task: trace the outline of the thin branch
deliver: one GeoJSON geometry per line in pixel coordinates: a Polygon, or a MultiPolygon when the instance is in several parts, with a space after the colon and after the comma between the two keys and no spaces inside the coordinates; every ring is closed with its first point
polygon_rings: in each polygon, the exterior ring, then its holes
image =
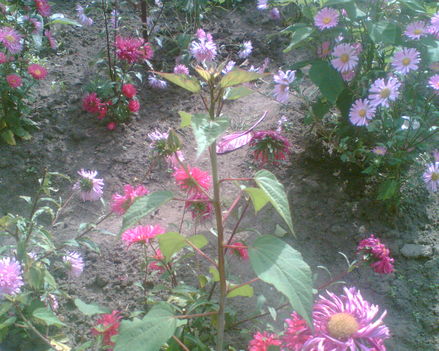
{"type": "Polygon", "coordinates": [[[191,242],[189,240],[185,239],[186,243],[189,245],[198,253],[203,257],[207,259],[210,262],[217,268],[218,268],[218,264],[210,257],[198,248],[191,242]]]}
{"type": "Polygon", "coordinates": [[[241,190],[239,194],[230,207],[227,211],[223,218],[223,222],[224,224],[231,213],[238,204],[242,196],[242,192],[241,190]]]}
{"type": "Polygon", "coordinates": [[[186,351],[190,351],[179,338],[174,335],[171,337],[186,351]]]}
{"type": "MultiPolygon", "coordinates": [[[[250,321],[256,319],[263,317],[270,314],[270,312],[266,312],[266,313],[259,314],[255,316],[239,321],[235,323],[230,326],[230,329],[232,329],[239,325],[250,321]]],[[[277,311],[286,307],[289,306],[289,303],[286,303],[282,305],[274,309],[277,311]]]]}
{"type": "Polygon", "coordinates": [[[238,285],[233,287],[232,288],[227,290],[227,294],[228,294],[233,291],[246,285],[249,285],[255,282],[260,280],[260,278],[256,277],[251,280],[238,285]]]}

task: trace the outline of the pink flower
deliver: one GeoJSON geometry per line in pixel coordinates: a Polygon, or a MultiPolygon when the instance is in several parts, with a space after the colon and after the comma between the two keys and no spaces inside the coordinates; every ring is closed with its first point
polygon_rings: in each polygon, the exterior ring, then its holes
{"type": "Polygon", "coordinates": [[[157,271],[161,273],[165,271],[166,270],[162,262],[165,258],[163,254],[161,253],[160,249],[157,249],[153,258],[156,261],[149,263],[148,268],[150,270],[157,271]]]}
{"type": "Polygon", "coordinates": [[[17,54],[21,52],[23,48],[22,41],[22,36],[17,31],[10,27],[3,27],[1,28],[0,29],[0,43],[2,43],[5,48],[12,54],[17,54]]]}
{"type": "Polygon", "coordinates": [[[267,333],[269,332],[264,332],[262,333],[258,332],[253,335],[253,338],[249,343],[248,351],[268,351],[269,347],[272,346],[280,346],[281,342],[275,334],[267,333]]]}
{"type": "Polygon", "coordinates": [[[200,188],[205,190],[209,190],[211,186],[211,178],[208,172],[205,172],[195,167],[191,168],[190,166],[187,166],[187,171],[182,167],[177,168],[173,174],[177,184],[182,190],[186,191],[191,194],[201,192],[200,188]]]}
{"type": "Polygon", "coordinates": [[[286,327],[283,335],[281,339],[282,341],[283,350],[301,351],[304,343],[312,337],[311,331],[304,320],[295,312],[291,314],[291,319],[286,319],[285,321],[286,327]]]}
{"type": "Polygon", "coordinates": [[[343,80],[347,82],[348,82],[352,81],[356,74],[357,73],[353,70],[351,71],[343,72],[341,73],[342,77],[343,80]]]}
{"type": "Polygon", "coordinates": [[[0,300],[6,295],[15,295],[20,293],[20,290],[24,283],[22,279],[22,270],[20,264],[13,258],[7,257],[0,259],[0,300]]]}
{"type": "Polygon", "coordinates": [[[132,99],[135,95],[136,97],[137,92],[136,87],[132,84],[123,84],[122,86],[122,90],[121,90],[123,95],[129,99],[132,99]]]}
{"type": "Polygon", "coordinates": [[[23,17],[23,18],[29,21],[31,25],[32,25],[34,29],[33,28],[32,34],[38,34],[41,32],[42,28],[42,23],[36,19],[32,17],[26,16],[23,17]]]}
{"type": "Polygon", "coordinates": [[[276,84],[273,91],[273,95],[275,96],[276,100],[282,103],[287,103],[288,99],[289,88],[289,84],[290,84],[294,81],[295,77],[295,71],[287,70],[289,71],[284,72],[280,70],[279,70],[277,74],[273,77],[276,84]]]}
{"type": "Polygon", "coordinates": [[[251,41],[245,41],[241,46],[241,50],[239,51],[238,56],[242,59],[247,58],[251,53],[253,49],[251,41]]]}
{"type": "Polygon", "coordinates": [[[385,351],[383,340],[389,338],[389,330],[383,323],[383,319],[386,314],[385,310],[378,318],[379,306],[369,304],[355,288],[348,288],[344,287],[344,295],[338,296],[327,291],[328,298],[320,295],[320,298],[314,306],[313,311],[314,329],[315,329],[313,337],[304,343],[302,351],[329,350],[333,351],[364,350],[385,351]]]}
{"type": "Polygon", "coordinates": [[[139,226],[126,230],[122,235],[122,239],[129,248],[132,244],[139,243],[145,245],[158,235],[165,233],[165,230],[159,225],[151,226],[153,225],[148,225],[144,226],[139,226]]]}
{"type": "Polygon", "coordinates": [[[51,8],[47,0],[34,0],[35,4],[36,7],[38,12],[41,16],[46,17],[50,16],[51,12],[51,8]]]}
{"type": "Polygon", "coordinates": [[[281,17],[279,9],[275,7],[271,9],[269,14],[271,19],[276,20],[280,20],[281,17]]]}
{"type": "Polygon", "coordinates": [[[100,98],[98,98],[96,93],[93,92],[86,95],[83,99],[83,105],[82,105],[84,110],[90,113],[99,113],[100,111],[101,102],[100,98]]]}
{"type": "Polygon", "coordinates": [[[330,42],[328,41],[324,41],[317,49],[317,54],[319,58],[324,58],[328,56],[330,52],[330,42]]]}
{"type": "MultiPolygon", "coordinates": [[[[112,340],[113,336],[118,334],[120,325],[120,318],[121,320],[120,312],[114,311],[110,314],[105,314],[101,315],[99,319],[96,321],[96,325],[91,330],[92,335],[98,336],[99,335],[103,335],[103,344],[106,346],[113,346],[116,344],[112,340]]],[[[108,347],[104,349],[109,350],[108,347]]]]}
{"type": "Polygon", "coordinates": [[[429,80],[429,86],[433,88],[434,90],[439,91],[439,74],[434,74],[429,80]]]}
{"type": "Polygon", "coordinates": [[[45,29],[44,34],[48,40],[50,45],[51,49],[55,50],[56,49],[58,45],[56,40],[53,36],[51,32],[52,31],[46,30],[45,29]]]}
{"type": "Polygon", "coordinates": [[[72,251],[71,251],[66,253],[66,254],[62,259],[64,263],[68,266],[69,270],[69,273],[68,271],[70,277],[79,277],[82,273],[84,268],[84,264],[83,260],[81,256],[78,252],[72,251]]]}
{"type": "Polygon", "coordinates": [[[362,260],[370,263],[370,265],[376,273],[385,274],[391,274],[394,270],[393,265],[394,259],[389,257],[390,253],[388,248],[377,238],[372,234],[369,238],[361,240],[357,248],[357,254],[362,254],[362,260]]]}
{"type": "Polygon", "coordinates": [[[323,8],[315,15],[314,20],[315,25],[321,30],[327,29],[335,27],[338,23],[339,13],[337,10],[330,8],[323,8]]]}
{"type": "Polygon", "coordinates": [[[192,218],[202,221],[206,220],[212,217],[213,213],[213,206],[209,199],[205,194],[199,193],[195,193],[189,197],[187,202],[185,202],[185,209],[191,212],[192,218]]]}
{"type": "Polygon", "coordinates": [[[248,260],[249,259],[248,250],[247,246],[240,242],[235,242],[231,244],[233,247],[232,246],[231,251],[238,255],[241,259],[246,260],[248,260]]]}
{"type": "Polygon", "coordinates": [[[339,44],[333,50],[332,54],[335,58],[331,60],[332,66],[340,72],[345,72],[353,70],[357,66],[358,62],[358,57],[355,48],[348,44],[339,44]]]}
{"type": "Polygon", "coordinates": [[[111,206],[112,212],[122,215],[127,211],[137,197],[143,196],[149,194],[149,190],[141,185],[134,187],[130,185],[124,185],[124,193],[125,194],[121,195],[117,193],[112,195],[112,201],[111,206]]]}
{"type": "Polygon", "coordinates": [[[188,67],[183,64],[179,64],[174,67],[174,73],[177,74],[189,75],[189,71],[188,67]]]}
{"type": "Polygon", "coordinates": [[[420,54],[418,50],[411,48],[403,48],[403,49],[395,53],[392,61],[392,65],[397,72],[404,75],[408,73],[409,71],[418,69],[418,64],[420,61],[420,54]]]}
{"type": "Polygon", "coordinates": [[[17,88],[21,86],[22,84],[22,79],[19,75],[15,74],[10,74],[6,76],[6,80],[9,86],[13,88],[17,88]]]}
{"type": "Polygon", "coordinates": [[[116,129],[117,125],[117,123],[113,121],[112,121],[108,123],[107,124],[106,126],[107,130],[112,131],[116,129]]]}
{"type": "Polygon", "coordinates": [[[183,153],[179,150],[177,151],[171,155],[166,156],[166,162],[167,162],[169,167],[175,170],[178,169],[178,168],[180,165],[178,161],[179,159],[182,163],[185,159],[183,153]],[[176,155],[177,153],[177,157],[176,155]],[[178,156],[178,160],[177,158],[178,156]]]}
{"type": "Polygon", "coordinates": [[[277,131],[259,131],[254,133],[254,135],[250,143],[254,153],[254,158],[262,165],[268,162],[272,162],[275,164],[279,161],[286,161],[291,151],[291,146],[290,142],[277,131]]]}
{"type": "Polygon", "coordinates": [[[116,54],[118,58],[132,64],[142,59],[151,59],[153,56],[153,51],[151,45],[148,43],[144,43],[144,40],[140,38],[125,37],[117,36],[115,44],[116,46],[116,54]]]}
{"type": "Polygon", "coordinates": [[[376,108],[371,105],[369,100],[365,99],[363,100],[359,99],[354,102],[351,108],[349,114],[351,123],[357,126],[363,126],[368,125],[370,120],[374,118],[376,112],[376,108]]]}
{"type": "Polygon", "coordinates": [[[148,78],[148,82],[149,84],[152,88],[161,89],[165,89],[167,86],[167,82],[163,80],[159,79],[154,75],[150,75],[148,78]]]}
{"type": "Polygon", "coordinates": [[[377,155],[382,156],[384,156],[387,152],[387,148],[383,146],[376,146],[376,147],[372,149],[372,152],[377,155]]]}
{"type": "Polygon", "coordinates": [[[389,102],[394,101],[398,98],[399,94],[399,90],[401,83],[395,77],[389,77],[386,83],[385,79],[380,78],[375,81],[369,90],[369,98],[372,106],[376,107],[380,105],[384,107],[389,107],[389,102]]]}
{"type": "Polygon", "coordinates": [[[103,179],[96,178],[97,174],[97,171],[88,171],[81,169],[78,173],[81,177],[80,179],[73,187],[74,190],[79,190],[81,199],[84,201],[94,201],[98,200],[102,197],[103,193],[103,189],[104,183],[103,179]]]}
{"type": "Polygon", "coordinates": [[[437,192],[439,188],[439,161],[436,161],[436,162],[428,164],[427,165],[425,172],[423,174],[423,178],[425,183],[428,190],[432,192],[437,192]]]}
{"type": "Polygon", "coordinates": [[[28,66],[28,73],[35,79],[40,80],[45,79],[47,75],[47,71],[43,66],[36,64],[32,64],[28,66]]]}
{"type": "Polygon", "coordinates": [[[2,52],[0,52],[0,64],[3,64],[8,62],[9,60],[7,56],[2,52]]]}
{"type": "Polygon", "coordinates": [[[407,37],[414,40],[418,40],[423,36],[424,36],[428,33],[426,23],[422,21],[417,21],[419,22],[415,22],[408,24],[404,33],[407,37]]]}
{"type": "Polygon", "coordinates": [[[216,45],[213,41],[211,34],[206,34],[201,28],[197,32],[198,41],[193,41],[190,45],[190,52],[195,58],[198,62],[213,61],[217,53],[217,49],[216,45]]]}
{"type": "Polygon", "coordinates": [[[131,112],[135,113],[139,111],[140,107],[140,104],[138,100],[130,100],[128,104],[128,108],[130,111],[131,112]]]}

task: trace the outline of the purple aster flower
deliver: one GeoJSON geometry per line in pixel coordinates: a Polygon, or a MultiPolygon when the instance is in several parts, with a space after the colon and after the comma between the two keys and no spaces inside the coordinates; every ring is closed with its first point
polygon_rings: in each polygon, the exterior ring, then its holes
{"type": "Polygon", "coordinates": [[[87,17],[84,11],[84,8],[79,4],[77,4],[76,8],[77,14],[79,21],[80,24],[84,26],[90,26],[93,24],[93,20],[91,18],[87,17]]]}
{"type": "Polygon", "coordinates": [[[335,27],[338,23],[339,13],[337,10],[330,8],[323,8],[315,15],[314,20],[315,25],[317,26],[319,30],[323,30],[335,27]]]}
{"type": "Polygon", "coordinates": [[[359,99],[355,101],[350,110],[349,115],[351,123],[357,126],[364,126],[369,124],[369,121],[373,119],[375,115],[376,109],[367,99],[363,100],[359,99]]]}
{"type": "Polygon", "coordinates": [[[408,24],[404,33],[407,37],[414,40],[418,40],[423,36],[424,36],[428,33],[426,23],[422,21],[419,21],[415,22],[408,24]]]}
{"type": "Polygon", "coordinates": [[[19,293],[21,288],[24,284],[22,278],[22,272],[20,264],[13,258],[8,257],[0,259],[0,298],[4,298],[4,295],[15,295],[19,293]]]}
{"type": "Polygon", "coordinates": [[[437,160],[436,162],[428,164],[424,173],[423,176],[424,181],[428,190],[432,192],[437,192],[439,188],[439,163],[437,160]]]}
{"type": "Polygon", "coordinates": [[[258,0],[257,3],[257,8],[260,10],[268,9],[268,0],[258,0]]]}
{"type": "Polygon", "coordinates": [[[384,156],[387,152],[387,148],[383,146],[377,146],[372,149],[372,151],[373,153],[380,156],[384,156]]]}
{"type": "Polygon", "coordinates": [[[148,78],[148,82],[149,84],[152,88],[161,89],[165,89],[167,86],[167,82],[158,78],[154,75],[150,75],[148,78]]]}
{"type": "Polygon", "coordinates": [[[377,106],[381,105],[384,107],[389,107],[389,101],[394,101],[398,98],[399,94],[399,90],[401,83],[395,77],[389,77],[386,83],[385,79],[380,78],[375,81],[369,90],[370,95],[369,96],[370,101],[373,106],[377,106]]]}
{"type": "Polygon", "coordinates": [[[281,17],[279,9],[275,7],[271,9],[269,14],[271,19],[276,20],[280,20],[281,17]]]}
{"type": "Polygon", "coordinates": [[[420,54],[418,50],[411,48],[403,48],[403,49],[395,53],[392,61],[392,65],[397,72],[404,75],[408,73],[409,71],[418,69],[418,64],[420,61],[420,54]]]}
{"type": "Polygon", "coordinates": [[[188,67],[183,64],[179,64],[174,67],[174,73],[177,74],[189,75],[189,71],[188,67]]]}
{"type": "Polygon", "coordinates": [[[239,51],[238,56],[242,59],[247,58],[251,53],[253,49],[251,41],[245,41],[241,46],[241,50],[239,51]]]}
{"type": "Polygon", "coordinates": [[[379,316],[379,307],[376,305],[372,305],[363,298],[359,291],[354,288],[348,288],[344,287],[344,294],[340,296],[327,292],[328,297],[320,295],[318,300],[313,309],[313,316],[315,332],[312,338],[305,342],[303,347],[303,351],[308,351],[315,350],[322,351],[326,350],[336,351],[359,350],[365,350],[386,351],[383,340],[389,338],[389,330],[383,323],[383,319],[387,312],[385,311],[379,316]]]}
{"type": "Polygon", "coordinates": [[[287,70],[289,71],[284,72],[280,69],[276,75],[274,75],[274,80],[276,84],[273,91],[273,95],[275,96],[276,100],[282,103],[286,103],[288,101],[289,85],[290,84],[294,81],[295,77],[295,71],[287,70]]]}
{"type": "Polygon", "coordinates": [[[74,251],[71,251],[66,253],[66,254],[62,259],[64,263],[68,266],[69,270],[69,276],[72,277],[79,277],[83,271],[84,267],[84,263],[82,258],[80,254],[79,253],[74,251]]]}
{"type": "Polygon", "coordinates": [[[357,66],[358,62],[358,57],[356,53],[356,49],[352,46],[348,44],[339,44],[333,50],[332,54],[335,58],[331,60],[333,66],[337,71],[342,72],[346,72],[351,71],[357,66]]]}
{"type": "Polygon", "coordinates": [[[17,54],[21,52],[23,48],[22,42],[22,38],[21,34],[17,32],[17,31],[10,27],[3,27],[1,28],[0,29],[0,43],[2,43],[5,48],[12,54],[17,54]]]}
{"type": "Polygon", "coordinates": [[[236,63],[237,62],[230,60],[232,61],[229,61],[222,71],[223,74],[227,74],[229,72],[235,67],[236,63]]]}
{"type": "Polygon", "coordinates": [[[103,193],[103,189],[104,183],[103,179],[96,178],[97,174],[97,171],[88,171],[81,169],[78,173],[81,177],[80,179],[73,187],[74,190],[78,190],[80,192],[80,196],[83,201],[94,201],[98,200],[102,197],[103,193]]]}
{"type": "Polygon", "coordinates": [[[201,28],[197,32],[198,41],[193,41],[190,46],[190,52],[195,58],[199,62],[212,61],[215,57],[217,53],[217,48],[215,43],[214,43],[210,34],[206,34],[201,28]]]}
{"type": "Polygon", "coordinates": [[[429,80],[429,86],[433,88],[435,91],[439,91],[439,74],[434,74],[429,80]]]}
{"type": "Polygon", "coordinates": [[[116,9],[113,9],[112,13],[111,11],[111,17],[110,21],[113,27],[113,28],[117,28],[119,23],[119,13],[116,9]]]}

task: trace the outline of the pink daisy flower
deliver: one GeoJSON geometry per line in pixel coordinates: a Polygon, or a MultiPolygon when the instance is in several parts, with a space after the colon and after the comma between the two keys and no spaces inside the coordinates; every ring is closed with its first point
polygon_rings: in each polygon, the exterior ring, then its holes
{"type": "Polygon", "coordinates": [[[20,289],[24,284],[22,277],[22,270],[20,264],[13,258],[7,257],[0,259],[0,300],[6,295],[15,295],[20,293],[20,289]]]}
{"type": "Polygon", "coordinates": [[[258,332],[253,335],[253,339],[249,341],[248,351],[268,351],[269,347],[272,346],[280,346],[281,342],[275,334],[272,334],[267,332],[263,332],[263,333],[258,332]]]}
{"type": "Polygon", "coordinates": [[[372,234],[369,238],[361,240],[357,248],[356,253],[362,255],[362,260],[369,263],[372,268],[376,273],[385,274],[389,274],[394,271],[393,262],[394,264],[394,259],[390,257],[390,252],[388,248],[377,238],[372,234]]]}
{"type": "Polygon", "coordinates": [[[439,163],[437,160],[436,162],[428,164],[427,165],[425,172],[423,174],[423,178],[425,183],[428,190],[432,192],[437,192],[439,188],[439,163]]]}
{"type": "Polygon", "coordinates": [[[331,28],[337,26],[339,17],[339,13],[337,10],[330,8],[323,8],[315,15],[314,20],[315,25],[320,29],[318,30],[323,30],[331,28]]]}
{"type": "Polygon", "coordinates": [[[327,57],[330,53],[330,42],[328,41],[324,41],[317,49],[317,54],[319,58],[323,58],[327,57]]]}
{"type": "Polygon", "coordinates": [[[123,196],[117,193],[112,195],[112,199],[111,208],[112,212],[122,215],[125,214],[136,198],[142,196],[149,194],[149,190],[141,185],[134,187],[130,185],[124,185],[124,191],[123,196]]]}
{"type": "Polygon", "coordinates": [[[52,34],[52,32],[48,30],[45,30],[44,32],[44,36],[48,39],[50,47],[54,50],[57,49],[58,44],[56,40],[52,34]]]}
{"type": "Polygon", "coordinates": [[[21,52],[23,48],[22,43],[22,38],[21,34],[17,32],[17,31],[10,27],[3,27],[1,28],[0,29],[0,43],[2,43],[5,48],[12,54],[17,54],[21,52]]]}
{"type": "Polygon", "coordinates": [[[279,161],[286,161],[291,151],[291,146],[290,142],[277,131],[259,131],[254,133],[254,135],[251,140],[250,146],[253,150],[253,154],[256,161],[257,161],[262,165],[268,162],[271,162],[275,164],[279,161]]]}
{"type": "Polygon", "coordinates": [[[387,152],[387,148],[383,146],[377,146],[372,149],[372,151],[373,153],[380,156],[384,156],[387,152]]]}
{"type": "Polygon", "coordinates": [[[418,69],[418,64],[420,61],[420,54],[418,50],[411,48],[403,48],[403,49],[395,53],[392,61],[392,65],[397,72],[404,75],[408,73],[409,71],[418,69]]]}
{"type": "Polygon", "coordinates": [[[399,94],[399,90],[401,83],[395,77],[389,77],[386,83],[385,79],[380,78],[375,81],[369,90],[369,97],[371,105],[376,107],[380,105],[384,107],[389,107],[389,102],[394,101],[398,98],[399,94]]]}
{"type": "Polygon", "coordinates": [[[165,233],[165,230],[159,225],[148,225],[144,226],[139,226],[126,230],[122,235],[122,239],[128,247],[136,243],[144,244],[144,245],[154,238],[158,235],[165,233]]]}
{"type": "Polygon", "coordinates": [[[19,75],[15,74],[10,74],[6,76],[6,80],[9,86],[13,88],[17,88],[21,86],[22,84],[22,79],[19,75]]]}
{"type": "Polygon", "coordinates": [[[40,80],[45,79],[47,75],[47,71],[43,66],[36,64],[32,64],[28,66],[28,73],[35,79],[40,80]]]}
{"type": "Polygon", "coordinates": [[[130,112],[135,113],[139,111],[140,109],[140,104],[138,100],[130,100],[128,104],[128,108],[130,112]]]}
{"type": "Polygon", "coordinates": [[[374,119],[376,108],[371,105],[369,100],[365,99],[359,99],[354,102],[351,108],[349,113],[350,121],[353,125],[359,126],[363,126],[368,125],[370,120],[374,119]]]}
{"type": "Polygon", "coordinates": [[[358,57],[355,48],[348,44],[339,44],[333,50],[332,54],[335,58],[331,60],[332,65],[337,71],[341,72],[345,72],[353,70],[357,66],[358,62],[358,57]]]}
{"type": "Polygon", "coordinates": [[[47,0],[34,0],[35,4],[36,7],[38,12],[41,16],[46,17],[50,16],[51,12],[51,8],[47,0]]]}
{"type": "Polygon", "coordinates": [[[187,202],[185,202],[185,209],[190,211],[193,219],[203,221],[208,219],[212,217],[213,213],[213,206],[209,199],[205,194],[199,193],[195,193],[189,197],[187,202]],[[197,202],[191,202],[195,200],[197,202]]]}
{"type": "Polygon", "coordinates": [[[103,179],[96,178],[97,174],[97,171],[88,171],[81,169],[78,173],[81,177],[79,181],[72,188],[79,191],[81,199],[84,201],[94,201],[98,200],[102,197],[103,193],[103,189],[104,183],[103,179]]]}
{"type": "MultiPolygon", "coordinates": [[[[102,343],[106,346],[112,347],[116,344],[112,341],[112,337],[119,333],[120,321],[122,317],[118,311],[114,311],[110,314],[104,314],[100,315],[100,318],[96,321],[96,325],[91,330],[92,335],[97,336],[102,336],[102,343]]],[[[109,348],[105,348],[106,350],[110,350],[109,348]]]]}
{"type": "Polygon", "coordinates": [[[273,78],[276,84],[273,91],[273,94],[277,101],[285,104],[288,100],[289,94],[289,85],[294,81],[295,77],[295,71],[287,70],[289,71],[284,72],[280,70],[279,70],[277,74],[275,74],[273,78]]]}
{"type": "Polygon", "coordinates": [[[414,40],[418,40],[423,36],[427,35],[428,33],[427,27],[425,22],[421,21],[417,21],[417,22],[410,23],[409,26],[408,24],[404,33],[407,37],[414,40]]]}
{"type": "Polygon", "coordinates": [[[208,172],[205,172],[195,167],[191,168],[190,166],[187,166],[187,171],[182,167],[177,168],[173,174],[177,184],[182,190],[186,191],[191,194],[196,193],[200,193],[200,187],[205,190],[209,190],[211,186],[211,178],[208,172]]]}
{"type": "Polygon", "coordinates": [[[364,300],[359,291],[354,288],[348,288],[344,287],[344,295],[338,296],[327,291],[328,298],[320,295],[320,298],[314,306],[313,313],[314,327],[315,331],[313,337],[304,344],[303,351],[320,350],[342,351],[353,350],[364,350],[385,351],[383,340],[389,338],[389,330],[383,323],[383,319],[387,312],[385,311],[378,317],[379,307],[364,300]]]}
{"type": "Polygon", "coordinates": [[[132,84],[127,84],[129,83],[121,85],[123,86],[121,90],[123,95],[129,99],[132,99],[135,95],[136,97],[137,92],[136,87],[132,84]]]}
{"type": "Polygon", "coordinates": [[[239,58],[244,59],[248,57],[251,53],[253,49],[251,41],[246,41],[241,45],[241,49],[238,54],[239,58]]]}
{"type": "Polygon", "coordinates": [[[173,71],[174,71],[175,74],[180,74],[187,75],[189,74],[189,70],[188,67],[183,64],[179,64],[175,66],[173,71]]]}
{"type": "Polygon", "coordinates": [[[73,251],[69,252],[67,252],[65,256],[62,257],[63,262],[67,265],[69,269],[68,273],[70,277],[79,277],[82,273],[84,268],[84,264],[82,256],[77,252],[73,251]]]}
{"type": "Polygon", "coordinates": [[[434,90],[439,91],[439,74],[434,74],[429,80],[429,86],[433,88],[434,90]]]}
{"type": "Polygon", "coordinates": [[[282,343],[282,350],[301,351],[304,344],[307,341],[312,337],[311,331],[304,320],[295,312],[291,314],[291,318],[285,320],[285,324],[286,324],[284,333],[281,339],[282,343]]]}

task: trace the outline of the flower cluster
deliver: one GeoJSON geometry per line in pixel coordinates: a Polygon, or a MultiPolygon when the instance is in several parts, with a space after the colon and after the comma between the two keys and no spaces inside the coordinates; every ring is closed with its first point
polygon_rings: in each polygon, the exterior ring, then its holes
{"type": "Polygon", "coordinates": [[[285,104],[288,101],[289,85],[294,81],[295,77],[295,71],[291,71],[289,70],[285,72],[281,70],[279,70],[277,74],[274,75],[274,82],[276,83],[273,92],[273,94],[276,100],[280,102],[285,104]]]}
{"type": "Polygon", "coordinates": [[[134,187],[128,184],[124,186],[124,193],[125,194],[121,195],[117,193],[112,195],[112,201],[111,206],[112,212],[122,215],[127,211],[137,197],[140,197],[148,194],[150,190],[141,185],[134,187]]]}
{"type": "Polygon", "coordinates": [[[78,277],[82,274],[84,267],[84,262],[82,257],[78,252],[72,251],[70,251],[66,253],[66,254],[62,259],[63,261],[67,266],[69,270],[68,273],[70,277],[78,277]]]}
{"type": "Polygon", "coordinates": [[[141,226],[142,225],[126,230],[122,235],[122,239],[128,247],[136,243],[139,243],[145,245],[158,235],[165,233],[165,230],[159,225],[154,225],[156,226],[151,225],[141,226]]]}
{"type": "Polygon", "coordinates": [[[24,284],[22,276],[22,272],[20,264],[13,258],[7,257],[0,259],[0,300],[6,295],[15,295],[19,293],[21,288],[24,284]]]}
{"type": "Polygon", "coordinates": [[[210,189],[212,180],[208,172],[204,172],[198,168],[189,166],[185,167],[182,166],[175,170],[174,175],[175,180],[177,184],[181,189],[189,194],[203,193],[203,190],[206,191],[210,189]]]}
{"type": "Polygon", "coordinates": [[[199,63],[213,61],[217,53],[217,48],[210,33],[206,33],[203,29],[198,29],[196,35],[197,39],[193,41],[190,45],[190,52],[195,58],[199,63]]]}
{"type": "Polygon", "coordinates": [[[73,187],[74,190],[78,190],[81,198],[84,201],[94,201],[98,200],[102,197],[103,193],[103,189],[104,183],[103,179],[97,178],[97,171],[88,171],[81,169],[78,173],[81,177],[78,182],[77,181],[73,187]]]}
{"type": "Polygon", "coordinates": [[[377,238],[373,234],[369,238],[361,240],[357,248],[357,254],[361,255],[363,261],[368,262],[374,271],[381,274],[388,274],[394,272],[393,262],[394,264],[394,259],[389,256],[390,252],[388,248],[377,238]]]}
{"type": "MultiPolygon", "coordinates": [[[[96,336],[101,335],[103,338],[103,344],[106,346],[111,347],[115,345],[112,339],[112,337],[118,334],[120,325],[120,320],[122,317],[119,311],[114,311],[110,314],[105,314],[101,315],[97,321],[95,326],[91,330],[92,335],[96,336]]],[[[112,350],[112,348],[106,348],[106,350],[112,350]]]]}
{"type": "Polygon", "coordinates": [[[110,101],[104,102],[97,96],[97,93],[93,92],[85,95],[82,102],[82,106],[84,110],[88,112],[93,114],[97,114],[97,119],[101,120],[106,116],[108,111],[108,107],[111,103],[110,101]]]}
{"type": "Polygon", "coordinates": [[[128,63],[131,64],[138,62],[141,60],[148,60],[152,58],[154,54],[154,52],[151,45],[143,40],[142,38],[125,37],[117,36],[115,42],[116,50],[116,54],[119,59],[128,63]]]}
{"type": "Polygon", "coordinates": [[[253,153],[254,157],[260,164],[264,164],[268,162],[276,163],[279,161],[286,161],[291,151],[291,145],[289,141],[277,131],[259,131],[255,132],[250,142],[250,145],[253,149],[253,153]]]}

